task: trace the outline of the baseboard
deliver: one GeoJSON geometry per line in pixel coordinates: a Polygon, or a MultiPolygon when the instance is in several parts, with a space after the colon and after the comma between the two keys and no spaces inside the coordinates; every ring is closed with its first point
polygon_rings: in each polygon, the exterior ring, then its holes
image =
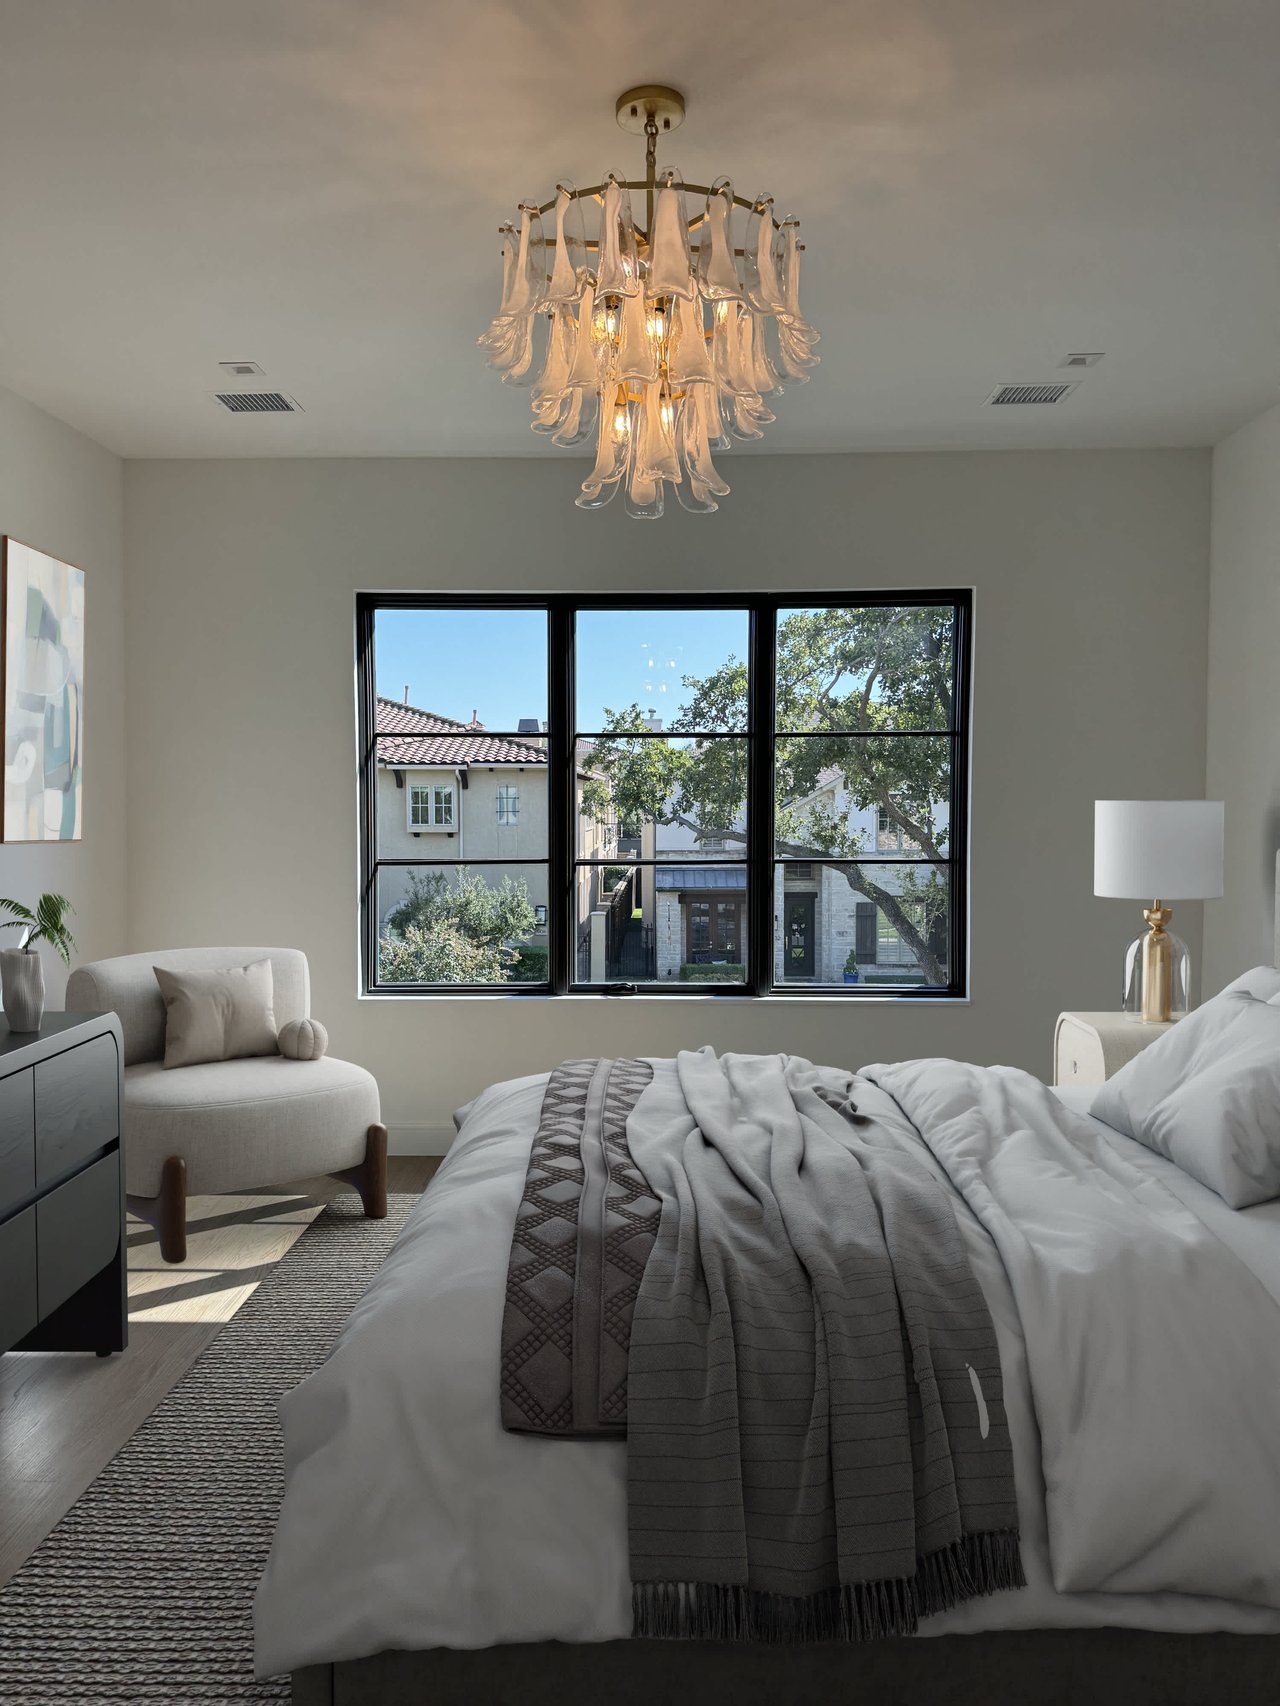
{"type": "Polygon", "coordinates": [[[388,1125],[388,1153],[392,1155],[413,1156],[442,1156],[447,1153],[455,1135],[455,1129],[451,1123],[446,1126],[434,1126],[388,1125]]]}

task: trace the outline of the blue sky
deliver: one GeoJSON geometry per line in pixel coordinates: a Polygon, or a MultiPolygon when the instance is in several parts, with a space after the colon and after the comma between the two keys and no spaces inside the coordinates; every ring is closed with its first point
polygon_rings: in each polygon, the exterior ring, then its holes
{"type": "MultiPolygon", "coordinates": [[[[529,610],[381,611],[375,632],[377,692],[399,702],[408,686],[409,704],[466,722],[474,712],[489,729],[515,730],[521,718],[547,716],[545,616],[529,610]]],[[[743,611],[587,611],[578,616],[578,722],[581,729],[597,728],[606,707],[619,711],[634,702],[671,722],[688,696],[681,684],[682,675],[707,676],[731,655],[744,659],[747,647],[747,620],[743,611]]]]}

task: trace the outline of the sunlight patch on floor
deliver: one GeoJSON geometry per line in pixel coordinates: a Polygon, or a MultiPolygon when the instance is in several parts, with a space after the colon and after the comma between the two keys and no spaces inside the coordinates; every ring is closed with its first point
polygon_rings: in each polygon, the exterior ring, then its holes
{"type": "Polygon", "coordinates": [[[225,1322],[235,1314],[260,1281],[322,1210],[322,1204],[293,1192],[260,1193],[195,1197],[188,1200],[188,1251],[185,1263],[169,1264],[162,1260],[154,1232],[144,1223],[130,1216],[128,1229],[130,1321],[157,1323],[225,1322]]]}

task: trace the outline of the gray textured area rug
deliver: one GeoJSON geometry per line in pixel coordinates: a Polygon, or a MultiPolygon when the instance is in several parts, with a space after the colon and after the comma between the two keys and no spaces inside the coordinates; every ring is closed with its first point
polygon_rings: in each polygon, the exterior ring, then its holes
{"type": "Polygon", "coordinates": [[[252,1666],[252,1599],[269,1547],[284,1484],[277,1400],[322,1363],[418,1199],[411,1194],[393,1194],[386,1221],[366,1221],[354,1195],[328,1205],[0,1594],[0,1701],[6,1706],[92,1706],[96,1703],[287,1702],[289,1679],[255,1681],[252,1666]]]}

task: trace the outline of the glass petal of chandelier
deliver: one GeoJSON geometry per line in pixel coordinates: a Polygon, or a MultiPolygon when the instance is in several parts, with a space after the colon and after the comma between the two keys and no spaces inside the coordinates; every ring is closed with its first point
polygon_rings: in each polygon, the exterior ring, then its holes
{"type": "Polygon", "coordinates": [[[678,127],[686,111],[683,96],[668,87],[644,86],[621,95],[616,108],[619,125],[646,138],[646,177],[639,181],[610,177],[585,190],[561,183],[551,201],[519,205],[519,223],[501,226],[503,275],[500,309],[478,342],[506,384],[531,388],[532,429],[564,447],[595,441],[595,463],[575,503],[588,511],[603,508],[621,490],[627,514],[640,520],[662,517],[667,485],[687,511],[710,514],[730,489],[713,463],[713,453],[756,439],[776,417],[765,400],[809,379],[819,335],[801,311],[799,289],[801,245],[797,218],[775,218],[771,196],[743,200],[725,177],[708,186],[684,184],[676,169],[656,170],[657,137],[678,127]],[[636,220],[631,192],[643,193],[644,224],[636,220]]]}

